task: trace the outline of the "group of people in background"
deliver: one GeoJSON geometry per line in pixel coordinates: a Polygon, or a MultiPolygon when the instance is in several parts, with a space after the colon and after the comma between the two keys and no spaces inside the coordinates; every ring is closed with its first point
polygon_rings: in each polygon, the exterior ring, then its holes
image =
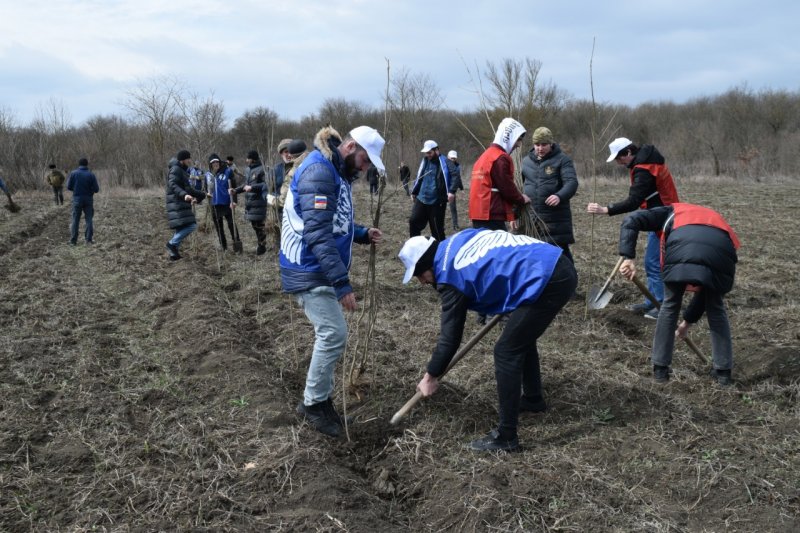
{"type": "Polygon", "coordinates": [[[256,150],[249,150],[245,160],[246,166],[244,172],[240,172],[234,162],[234,157],[229,155],[224,162],[216,152],[208,156],[208,170],[204,172],[193,163],[189,150],[180,150],[170,162],[166,186],[166,209],[170,228],[174,230],[173,236],[166,244],[170,260],[177,260],[181,258],[179,249],[181,242],[198,227],[193,207],[206,199],[210,200],[212,219],[220,246],[224,250],[228,250],[228,238],[225,231],[226,224],[232,242],[239,244],[240,240],[235,220],[235,212],[239,195],[244,195],[244,219],[250,222],[257,240],[256,255],[262,255],[267,252],[268,222],[272,211],[274,223],[270,230],[280,233],[280,222],[286,190],[284,186],[290,182],[295,161],[302,160],[307,148],[304,141],[297,139],[284,139],[278,145],[279,163],[272,169],[265,166],[256,150]]]}

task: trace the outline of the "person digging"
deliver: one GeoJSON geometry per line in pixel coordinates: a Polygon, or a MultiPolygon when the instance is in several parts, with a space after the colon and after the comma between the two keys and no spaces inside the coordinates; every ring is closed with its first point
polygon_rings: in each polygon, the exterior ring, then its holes
{"type": "Polygon", "coordinates": [[[569,300],[577,285],[577,275],[573,265],[560,248],[523,235],[515,235],[502,230],[466,229],[440,242],[421,236],[411,237],[402,247],[399,256],[406,268],[403,284],[415,276],[422,284],[431,285],[439,292],[441,300],[441,328],[435,349],[417,389],[426,397],[436,393],[442,375],[461,344],[468,309],[490,315],[510,314],[494,349],[495,374],[499,405],[499,425],[486,436],[470,442],[470,448],[479,451],[513,451],[520,448],[517,432],[519,411],[542,412],[548,409],[542,393],[537,341],[557,314],[569,300]]]}
{"type": "Polygon", "coordinates": [[[689,327],[706,314],[711,335],[712,355],[712,377],[722,386],[730,385],[733,360],[731,332],[723,296],[732,289],[740,242],[735,232],[720,214],[711,209],[697,205],[674,202],[672,205],[637,211],[624,219],[620,232],[619,253],[624,258],[618,271],[631,281],[637,273],[634,261],[638,234],[645,231],[661,233],[661,262],[664,285],[664,298],[657,320],[652,351],[653,375],[656,382],[665,383],[669,380],[675,338],[686,338],[689,327]],[[683,321],[677,324],[685,291],[694,292],[693,297],[683,314],[683,321]]]}

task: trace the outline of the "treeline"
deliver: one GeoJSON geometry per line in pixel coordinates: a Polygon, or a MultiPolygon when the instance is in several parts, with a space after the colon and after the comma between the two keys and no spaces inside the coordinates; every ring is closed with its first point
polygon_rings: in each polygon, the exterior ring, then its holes
{"type": "Polygon", "coordinates": [[[387,143],[384,154],[389,180],[396,179],[400,160],[415,168],[424,139],[434,138],[444,150],[457,149],[461,161],[469,167],[493,137],[493,129],[505,115],[519,119],[530,131],[539,126],[549,126],[564,149],[573,156],[581,176],[612,174],[621,170],[605,163],[608,141],[622,135],[638,143],[657,144],[676,176],[725,176],[754,181],[765,177],[796,178],[800,173],[800,91],[752,90],[743,85],[719,95],[699,97],[686,103],[654,102],[631,106],[574,99],[553,82],[540,80],[541,62],[528,58],[521,60],[507,59],[487,64],[484,71],[469,73],[475,81],[475,110],[449,111],[439,88],[429,76],[403,71],[389,75],[383,109],[340,98],[330,98],[298,121],[279,117],[280,102],[268,102],[228,122],[222,101],[190,91],[180,79],[155,77],[132,88],[126,95],[119,114],[98,115],[77,126],[70,122],[68,110],[56,99],[40,106],[30,124],[17,124],[12,111],[0,107],[0,174],[19,189],[44,187],[43,174],[49,162],[66,169],[74,168],[79,157],[85,156],[106,185],[137,188],[163,184],[168,161],[177,150],[186,147],[203,167],[210,152],[234,156],[241,165],[247,150],[257,149],[267,163],[277,163],[276,145],[282,137],[304,138],[309,145],[319,128],[330,123],[343,134],[356,125],[368,124],[384,132],[387,143]]]}

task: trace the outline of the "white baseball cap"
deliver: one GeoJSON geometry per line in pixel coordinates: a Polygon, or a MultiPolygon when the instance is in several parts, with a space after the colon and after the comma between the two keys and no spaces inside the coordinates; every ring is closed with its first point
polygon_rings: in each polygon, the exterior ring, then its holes
{"type": "Polygon", "coordinates": [[[610,152],[610,156],[607,160],[607,162],[611,162],[615,160],[620,151],[633,144],[632,141],[623,137],[614,139],[609,146],[610,152]]]}
{"type": "Polygon", "coordinates": [[[421,150],[422,153],[426,153],[438,147],[438,144],[433,140],[426,140],[424,143],[423,147],[421,150]]]}
{"type": "Polygon", "coordinates": [[[407,284],[413,276],[417,261],[423,256],[428,249],[435,241],[433,237],[416,236],[408,239],[402,248],[398,256],[406,267],[403,283],[407,284]]]}
{"type": "Polygon", "coordinates": [[[448,159],[457,159],[458,157],[458,155],[456,151],[454,150],[450,150],[447,155],[448,159]]]}
{"type": "Polygon", "coordinates": [[[369,159],[380,171],[385,171],[385,167],[380,157],[381,152],[384,146],[385,141],[376,129],[366,126],[359,126],[350,131],[350,136],[362,147],[366,150],[369,159]]]}

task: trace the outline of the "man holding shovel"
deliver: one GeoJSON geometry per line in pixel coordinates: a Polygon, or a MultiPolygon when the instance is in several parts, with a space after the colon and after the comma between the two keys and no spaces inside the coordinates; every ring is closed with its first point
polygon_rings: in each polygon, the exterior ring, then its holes
{"type": "Polygon", "coordinates": [[[406,268],[404,284],[415,275],[420,283],[432,285],[440,294],[442,305],[441,328],[437,344],[424,376],[417,387],[423,396],[430,396],[438,390],[439,379],[456,353],[461,343],[468,309],[491,315],[511,313],[494,348],[495,375],[499,402],[499,423],[497,428],[469,445],[476,451],[512,451],[519,448],[517,430],[519,411],[543,412],[547,407],[542,394],[537,340],[546,330],[550,323],[571,297],[577,284],[577,275],[574,266],[560,248],[523,235],[515,235],[501,230],[467,229],[441,242],[420,236],[413,237],[406,242],[399,255],[406,268]]]}
{"type": "MultiPolygon", "coordinates": [[[[630,187],[628,198],[604,207],[594,202],[587,205],[587,212],[593,214],[606,214],[610,216],[629,212],[639,209],[649,209],[661,206],[666,206],[679,201],[673,178],[660,152],[652,145],[637,146],[627,138],[621,137],[616,139],[609,145],[610,155],[606,162],[615,162],[630,169],[630,187]]],[[[649,290],[658,302],[653,302],[647,299],[642,303],[631,305],[630,310],[643,313],[646,318],[658,319],[658,304],[664,299],[663,286],[659,265],[659,237],[654,231],[649,235],[645,255],[645,269],[649,290]]]]}
{"type": "Polygon", "coordinates": [[[674,203],[672,205],[637,211],[623,221],[620,234],[619,253],[624,259],[620,267],[620,274],[632,281],[636,273],[634,260],[639,231],[661,231],[661,260],[664,284],[664,299],[657,321],[652,353],[654,379],[660,383],[668,382],[675,337],[685,338],[690,325],[695,323],[706,313],[711,336],[713,368],[711,374],[720,385],[730,385],[733,362],[731,333],[723,297],[733,286],[739,241],[737,235],[720,214],[708,208],[692,204],[674,203]],[[676,328],[683,295],[687,290],[695,293],[683,315],[683,320],[676,328]]]}

